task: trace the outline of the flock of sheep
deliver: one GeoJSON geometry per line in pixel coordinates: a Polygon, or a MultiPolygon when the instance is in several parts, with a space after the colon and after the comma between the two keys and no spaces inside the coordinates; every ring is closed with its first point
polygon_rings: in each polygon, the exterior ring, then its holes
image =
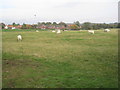
{"type": "MultiPolygon", "coordinates": [[[[58,31],[53,30],[52,32],[56,32],[57,34],[61,33],[60,29],[56,30],[58,31]]],[[[94,30],[88,30],[88,33],[94,34],[94,30]]],[[[109,32],[110,30],[109,29],[105,29],[104,32],[109,32]]],[[[63,30],[66,31],[68,30],[63,30]]]]}
{"type": "MultiPolygon", "coordinates": [[[[17,41],[22,41],[22,36],[20,35],[17,36],[17,41]]],[[[61,30],[59,29],[55,31],[54,29],[52,32],[56,32],[58,34],[62,33],[61,32],[61,30]]],[[[88,30],[88,33],[94,34],[94,30],[88,30]]],[[[104,32],[109,32],[110,30],[109,29],[105,29],[104,32]]],[[[39,32],[37,29],[36,32],[39,32]]],[[[63,30],[66,31],[68,30],[63,30]]]]}

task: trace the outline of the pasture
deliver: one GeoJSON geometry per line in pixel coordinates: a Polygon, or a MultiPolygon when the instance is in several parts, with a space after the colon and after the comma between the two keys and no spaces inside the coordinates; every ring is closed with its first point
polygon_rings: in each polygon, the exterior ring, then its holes
{"type": "Polygon", "coordinates": [[[3,30],[2,35],[2,54],[3,62],[2,60],[3,66],[3,88],[117,88],[118,86],[118,31],[117,29],[113,29],[109,32],[103,32],[103,30],[95,30],[95,34],[90,34],[86,31],[65,31],[60,34],[53,33],[52,31],[48,30],[46,31],[44,30],[37,32],[34,30],[3,30]],[[17,42],[17,34],[21,34],[23,38],[23,39],[22,43],[21,41],[17,42]]]}

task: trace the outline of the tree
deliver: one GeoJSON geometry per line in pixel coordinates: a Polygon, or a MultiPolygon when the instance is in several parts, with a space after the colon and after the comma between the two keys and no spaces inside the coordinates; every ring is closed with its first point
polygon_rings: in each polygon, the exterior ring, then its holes
{"type": "Polygon", "coordinates": [[[44,25],[45,25],[45,22],[40,23],[44,25]]]}
{"type": "Polygon", "coordinates": [[[97,30],[98,28],[98,24],[94,24],[96,23],[92,24],[92,29],[97,30]]]}
{"type": "Polygon", "coordinates": [[[4,23],[0,23],[0,26],[3,30],[5,26],[5,24],[4,23]]]}
{"type": "Polygon", "coordinates": [[[86,29],[87,30],[92,29],[92,24],[90,22],[86,22],[82,24],[82,29],[86,29]]]}
{"type": "Polygon", "coordinates": [[[19,23],[16,25],[21,25],[19,23]]]}
{"type": "Polygon", "coordinates": [[[53,25],[57,25],[57,23],[55,22],[53,22],[53,25]]]}
{"type": "Polygon", "coordinates": [[[17,26],[21,24],[18,23],[17,25],[14,21],[12,24],[13,26],[17,26]]]}
{"type": "Polygon", "coordinates": [[[102,26],[104,29],[109,27],[108,26],[106,23],[105,23],[103,23],[102,26]]]}
{"type": "Polygon", "coordinates": [[[15,26],[16,26],[15,22],[13,22],[12,25],[15,26]]]}
{"type": "Polygon", "coordinates": [[[80,27],[80,23],[81,22],[77,21],[73,23],[78,26],[79,27],[80,27]]]}
{"type": "Polygon", "coordinates": [[[67,27],[67,24],[63,22],[60,22],[58,25],[62,26],[67,27]]]}
{"type": "Polygon", "coordinates": [[[36,24],[41,25],[41,23],[39,22],[36,24]]]}
{"type": "Polygon", "coordinates": [[[73,30],[78,30],[79,28],[77,25],[73,24],[74,25],[70,25],[70,29],[73,30]]]}
{"type": "Polygon", "coordinates": [[[24,24],[23,22],[22,29],[27,29],[25,22],[24,24]]]}
{"type": "Polygon", "coordinates": [[[51,22],[46,22],[46,25],[51,25],[51,22]]]}
{"type": "Polygon", "coordinates": [[[39,25],[35,24],[31,26],[29,24],[29,28],[33,28],[33,29],[37,28],[37,26],[39,25]]]}
{"type": "Polygon", "coordinates": [[[60,22],[59,25],[65,25],[65,23],[64,22],[60,22]]]}

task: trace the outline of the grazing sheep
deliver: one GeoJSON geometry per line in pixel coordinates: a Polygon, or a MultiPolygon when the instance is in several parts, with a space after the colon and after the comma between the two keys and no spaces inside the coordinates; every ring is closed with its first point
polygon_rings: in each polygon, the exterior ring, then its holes
{"type": "Polygon", "coordinates": [[[109,29],[105,29],[104,32],[109,32],[110,30],[109,29]]]}
{"type": "Polygon", "coordinates": [[[61,33],[60,29],[58,29],[57,32],[57,34],[61,33]]]}
{"type": "Polygon", "coordinates": [[[37,29],[36,32],[39,32],[37,29]]]}
{"type": "Polygon", "coordinates": [[[94,30],[88,30],[89,33],[94,34],[94,30]]]}
{"type": "Polygon", "coordinates": [[[22,41],[22,36],[20,35],[17,36],[17,41],[22,41]]]}
{"type": "Polygon", "coordinates": [[[51,31],[54,32],[55,32],[55,30],[51,31]]]}

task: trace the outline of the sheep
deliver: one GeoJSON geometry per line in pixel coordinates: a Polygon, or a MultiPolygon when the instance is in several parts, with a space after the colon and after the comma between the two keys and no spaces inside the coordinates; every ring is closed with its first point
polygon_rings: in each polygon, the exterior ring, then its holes
{"type": "Polygon", "coordinates": [[[105,29],[104,32],[109,32],[110,30],[109,29],[105,29]]]}
{"type": "Polygon", "coordinates": [[[55,30],[51,31],[54,32],[55,32],[55,30]]]}
{"type": "Polygon", "coordinates": [[[58,29],[57,32],[57,34],[61,33],[60,29],[58,29]]]}
{"type": "Polygon", "coordinates": [[[94,34],[94,30],[88,30],[89,33],[94,34]]]}
{"type": "Polygon", "coordinates": [[[39,32],[37,29],[36,32],[39,32]]]}
{"type": "Polygon", "coordinates": [[[20,35],[17,36],[17,41],[20,41],[18,40],[22,41],[22,36],[20,35]]]}

